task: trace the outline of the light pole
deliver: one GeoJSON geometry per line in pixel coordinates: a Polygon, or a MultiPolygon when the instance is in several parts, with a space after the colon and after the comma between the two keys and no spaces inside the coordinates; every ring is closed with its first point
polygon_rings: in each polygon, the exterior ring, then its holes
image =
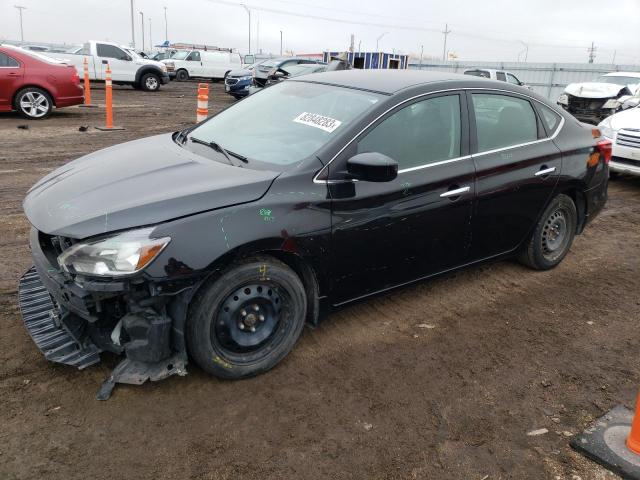
{"type": "Polygon", "coordinates": [[[144,14],[142,11],[138,11],[141,16],[142,39],[142,51],[146,50],[145,49],[144,34],[145,36],[144,27],[144,14]]]}
{"type": "Polygon", "coordinates": [[[446,48],[447,42],[447,37],[450,32],[451,34],[451,30],[448,29],[448,24],[445,24],[445,30],[442,32],[444,36],[443,55],[443,62],[446,62],[447,56],[446,48]]]}
{"type": "Polygon", "coordinates": [[[20,28],[21,42],[24,42],[23,27],[23,13],[22,13],[26,8],[27,7],[16,5],[14,7],[19,10],[20,28]]]}
{"type": "Polygon", "coordinates": [[[134,16],[134,0],[130,0],[130,5],[131,25],[131,47],[135,49],[135,37],[134,16]]]}
{"type": "Polygon", "coordinates": [[[383,32],[378,38],[377,36],[376,45],[376,50],[378,53],[379,49],[379,42],[383,37],[389,33],[390,32],[383,32]]]}
{"type": "Polygon", "coordinates": [[[152,19],[150,16],[148,20],[149,22],[149,46],[151,52],[153,50],[152,33],[152,19]]]}
{"type": "Polygon", "coordinates": [[[422,68],[423,56],[424,49],[424,45],[421,45],[421,51],[420,58],[419,69],[421,69],[422,68]]]}
{"type": "Polygon", "coordinates": [[[282,56],[283,52],[283,32],[284,31],[280,30],[280,56],[282,56]]]}
{"type": "Polygon", "coordinates": [[[165,29],[165,41],[168,41],[168,32],[167,13],[167,8],[168,7],[164,6],[164,11],[165,29]]]}
{"type": "Polygon", "coordinates": [[[250,56],[251,52],[251,12],[249,8],[244,4],[241,4],[243,8],[244,8],[248,15],[249,20],[248,39],[248,53],[250,56]]]}
{"type": "Polygon", "coordinates": [[[525,47],[525,52],[524,62],[527,62],[528,53],[529,45],[522,41],[519,42],[525,47]]]}

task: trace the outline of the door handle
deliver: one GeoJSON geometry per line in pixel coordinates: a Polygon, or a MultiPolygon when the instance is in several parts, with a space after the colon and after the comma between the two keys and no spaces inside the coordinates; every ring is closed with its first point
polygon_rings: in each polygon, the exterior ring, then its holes
{"type": "Polygon", "coordinates": [[[538,176],[543,176],[548,175],[551,173],[555,172],[556,168],[556,167],[545,168],[543,167],[542,169],[535,173],[535,176],[540,177],[538,176]]]}
{"type": "Polygon", "coordinates": [[[440,195],[441,198],[447,198],[460,196],[460,195],[469,191],[470,190],[470,186],[464,186],[466,187],[456,188],[458,189],[449,190],[445,192],[440,195]]]}

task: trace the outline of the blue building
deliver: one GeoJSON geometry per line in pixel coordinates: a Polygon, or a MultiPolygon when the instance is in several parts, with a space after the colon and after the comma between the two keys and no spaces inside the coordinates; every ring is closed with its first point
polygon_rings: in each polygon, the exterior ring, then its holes
{"type": "MultiPolygon", "coordinates": [[[[409,55],[380,52],[347,52],[349,62],[354,68],[361,69],[408,69],[409,55]]],[[[336,57],[343,52],[323,52],[323,61],[329,63],[332,57],[336,57]]]]}

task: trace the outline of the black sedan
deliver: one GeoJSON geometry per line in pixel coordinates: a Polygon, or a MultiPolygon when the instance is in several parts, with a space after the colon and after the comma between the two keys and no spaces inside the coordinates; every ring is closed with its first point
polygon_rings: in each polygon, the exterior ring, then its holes
{"type": "Polygon", "coordinates": [[[189,129],[114,146],[73,161],[46,176],[29,191],[23,206],[32,226],[30,241],[35,266],[21,279],[19,299],[26,328],[48,359],[82,368],[99,361],[99,352],[108,351],[126,356],[98,394],[107,399],[116,381],[136,384],[184,373],[188,358],[213,375],[234,380],[272,369],[293,347],[307,322],[315,325],[330,309],[383,291],[477,263],[515,257],[532,269],[547,270],[560,264],[575,238],[606,204],[611,143],[546,100],[520,87],[461,75],[407,71],[348,71],[316,73],[276,84],[189,129]]]}

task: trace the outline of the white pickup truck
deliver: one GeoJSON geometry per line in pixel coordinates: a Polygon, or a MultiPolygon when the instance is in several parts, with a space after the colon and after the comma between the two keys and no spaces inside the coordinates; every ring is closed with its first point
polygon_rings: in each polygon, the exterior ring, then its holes
{"type": "Polygon", "coordinates": [[[46,52],[47,56],[61,60],[76,67],[82,80],[84,73],[83,66],[84,58],[87,58],[89,69],[89,79],[94,80],[104,80],[107,64],[111,67],[112,75],[113,84],[123,85],[127,84],[146,91],[158,91],[161,85],[169,82],[166,66],[160,62],[142,58],[134,52],[123,48],[114,43],[98,41],[90,41],[71,53],[54,53],[46,52]]]}

